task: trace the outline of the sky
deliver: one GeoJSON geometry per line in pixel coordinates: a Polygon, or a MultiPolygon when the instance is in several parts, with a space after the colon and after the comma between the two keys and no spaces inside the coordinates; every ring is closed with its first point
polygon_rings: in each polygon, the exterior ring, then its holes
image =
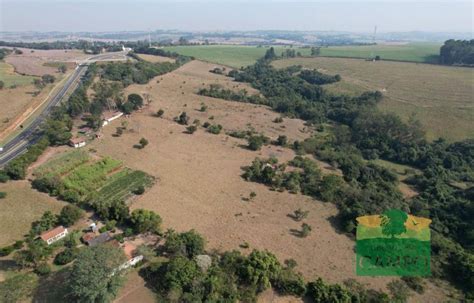
{"type": "Polygon", "coordinates": [[[356,0],[334,1],[326,0],[299,2],[301,1],[263,0],[221,0],[217,1],[195,0],[173,1],[127,0],[0,0],[0,31],[88,31],[92,32],[172,29],[190,31],[266,30],[305,30],[371,32],[376,24],[379,32],[408,31],[452,32],[473,32],[473,5],[471,1],[381,0],[356,0]]]}

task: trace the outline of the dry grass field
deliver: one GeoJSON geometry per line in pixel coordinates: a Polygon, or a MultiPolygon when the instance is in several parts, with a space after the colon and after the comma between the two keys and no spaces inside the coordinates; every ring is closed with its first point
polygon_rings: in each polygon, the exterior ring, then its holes
{"type": "Polygon", "coordinates": [[[36,50],[20,48],[23,52],[23,54],[15,55],[17,54],[10,54],[4,60],[15,67],[15,71],[21,74],[39,76],[46,74],[57,74],[58,72],[57,67],[52,66],[51,63],[64,62],[74,62],[77,60],[84,59],[90,56],[79,50],[36,50]]]}
{"type": "Polygon", "coordinates": [[[0,246],[8,245],[17,240],[21,240],[30,229],[32,222],[40,218],[44,211],[50,210],[54,213],[58,213],[65,204],[43,193],[41,193],[31,188],[31,184],[27,181],[16,181],[3,184],[0,182],[0,192],[6,192],[8,197],[0,200],[1,209],[0,214],[0,246]]]}
{"type": "Polygon", "coordinates": [[[326,86],[329,90],[351,94],[357,94],[366,90],[381,90],[386,98],[380,103],[380,109],[396,113],[407,120],[413,113],[419,119],[426,129],[428,140],[443,137],[451,141],[455,141],[474,137],[474,69],[410,63],[378,61],[374,62],[356,59],[326,58],[296,58],[298,59],[280,60],[274,62],[275,67],[284,67],[292,65],[302,65],[308,68],[316,68],[323,72],[331,74],[339,74],[343,77],[341,82],[326,86]]]}
{"type": "MultiPolygon", "coordinates": [[[[270,191],[266,186],[244,181],[240,176],[242,172],[241,167],[250,164],[255,157],[275,156],[282,162],[294,158],[294,153],[289,149],[272,146],[267,146],[256,152],[242,147],[247,142],[226,135],[224,131],[252,127],[273,138],[285,133],[291,140],[309,137],[311,133],[301,120],[287,118],[279,125],[271,121],[279,115],[264,107],[209,98],[195,94],[199,88],[212,83],[218,83],[226,87],[238,89],[246,86],[233,82],[229,78],[207,72],[216,66],[194,60],[174,72],[152,79],[148,85],[133,85],[127,88],[127,93],[150,93],[153,102],[128,118],[122,117],[104,128],[103,137],[87,146],[102,156],[107,155],[123,161],[125,166],[145,171],[157,178],[157,183],[149,190],[132,203],[131,208],[144,208],[154,210],[162,216],[165,228],[173,228],[179,231],[194,229],[206,236],[208,248],[224,250],[241,249],[245,254],[254,248],[271,250],[282,262],[292,257],[299,264],[297,268],[309,279],[320,276],[330,282],[341,282],[348,278],[354,278],[376,289],[384,289],[389,278],[355,277],[354,241],[346,236],[337,232],[333,225],[333,218],[337,213],[335,206],[329,203],[323,203],[302,195],[270,191]],[[220,135],[213,135],[200,128],[192,135],[184,133],[185,128],[172,120],[184,110],[191,118],[222,125],[224,130],[220,135]],[[293,221],[288,215],[298,208],[310,211],[306,222],[314,228],[307,238],[298,238],[292,234],[292,230],[300,229],[301,223],[293,221]],[[127,121],[129,130],[119,137],[112,136],[123,121],[127,121]],[[151,142],[143,149],[132,148],[143,137],[151,142]],[[161,107],[165,112],[161,119],[152,115],[161,107]],[[207,112],[198,112],[202,102],[208,106],[207,112]],[[256,197],[248,202],[243,200],[255,191],[256,197]],[[249,243],[250,249],[238,248],[243,243],[249,243]]],[[[428,297],[433,302],[443,297],[441,290],[428,290],[428,297]]],[[[273,302],[296,302],[288,300],[273,302]]],[[[261,302],[271,302],[265,299],[261,302]]]]}
{"type": "Polygon", "coordinates": [[[151,55],[143,54],[138,54],[138,56],[142,59],[153,63],[170,62],[174,62],[175,60],[171,58],[160,56],[151,55]]]}

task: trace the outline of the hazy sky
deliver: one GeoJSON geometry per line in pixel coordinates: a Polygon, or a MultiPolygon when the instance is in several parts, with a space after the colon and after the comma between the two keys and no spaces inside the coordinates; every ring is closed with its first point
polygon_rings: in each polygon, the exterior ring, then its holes
{"type": "Polygon", "coordinates": [[[0,0],[0,31],[121,31],[167,29],[190,30],[245,30],[268,29],[301,30],[334,30],[371,32],[376,24],[379,31],[437,31],[448,32],[452,31],[473,32],[473,5],[471,1],[423,1],[359,0],[333,1],[327,0],[302,2],[298,1],[257,0],[251,1],[228,0],[212,1],[197,0],[193,1],[107,0],[83,1],[79,0],[0,0]]]}

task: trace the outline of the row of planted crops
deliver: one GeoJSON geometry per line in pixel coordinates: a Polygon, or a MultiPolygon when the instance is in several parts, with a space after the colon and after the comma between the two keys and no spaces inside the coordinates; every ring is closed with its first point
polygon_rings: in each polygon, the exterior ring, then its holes
{"type": "Polygon", "coordinates": [[[35,179],[32,184],[38,190],[56,196],[66,201],[78,204],[84,203],[88,204],[109,203],[115,200],[126,200],[134,194],[141,194],[145,189],[153,184],[154,178],[144,172],[130,169],[123,166],[122,162],[108,157],[102,158],[92,157],[89,153],[79,150],[62,154],[58,156],[37,168],[34,172],[35,179]]]}

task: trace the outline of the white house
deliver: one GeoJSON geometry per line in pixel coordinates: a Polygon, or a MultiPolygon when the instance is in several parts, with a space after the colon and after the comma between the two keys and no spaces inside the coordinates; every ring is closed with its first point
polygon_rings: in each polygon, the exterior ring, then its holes
{"type": "Polygon", "coordinates": [[[55,228],[45,232],[40,235],[40,238],[44,241],[49,245],[63,238],[68,234],[68,230],[62,226],[59,226],[55,228]]]}
{"type": "Polygon", "coordinates": [[[114,120],[117,119],[123,115],[123,114],[124,113],[116,111],[118,112],[108,112],[103,114],[102,119],[102,126],[106,126],[107,125],[114,120]]]}
{"type": "Polygon", "coordinates": [[[82,147],[86,145],[86,141],[85,138],[81,137],[77,137],[79,138],[72,138],[69,142],[70,146],[75,147],[73,148],[78,148],[82,147]]]}

